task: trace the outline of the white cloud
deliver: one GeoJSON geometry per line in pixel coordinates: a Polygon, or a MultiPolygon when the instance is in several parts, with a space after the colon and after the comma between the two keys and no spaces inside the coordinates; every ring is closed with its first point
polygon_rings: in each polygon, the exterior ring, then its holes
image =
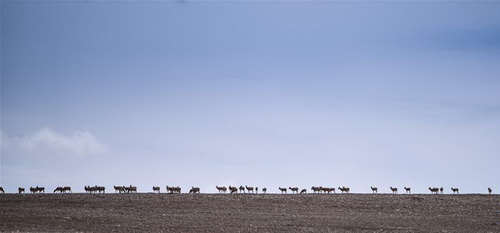
{"type": "Polygon", "coordinates": [[[90,133],[86,131],[77,131],[70,135],[64,135],[46,127],[38,131],[26,135],[18,136],[10,136],[3,132],[1,132],[2,148],[3,150],[14,151],[22,150],[23,151],[33,151],[42,150],[60,154],[83,156],[88,155],[101,154],[106,151],[106,146],[102,143],[90,133]]]}

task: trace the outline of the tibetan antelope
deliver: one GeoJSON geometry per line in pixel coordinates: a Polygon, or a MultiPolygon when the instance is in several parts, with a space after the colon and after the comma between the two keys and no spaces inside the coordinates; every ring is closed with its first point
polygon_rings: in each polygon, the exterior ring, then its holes
{"type": "Polygon", "coordinates": [[[245,186],[248,192],[250,193],[250,192],[254,193],[254,187],[251,187],[245,186]]]}
{"type": "Polygon", "coordinates": [[[267,192],[267,188],[265,186],[262,190],[264,194],[267,192]]]}
{"type": "Polygon", "coordinates": [[[226,193],[227,189],[225,186],[219,187],[220,186],[216,186],[216,188],[220,194],[221,192],[226,193]]]}
{"type": "Polygon", "coordinates": [[[453,192],[454,195],[456,193],[459,194],[459,188],[455,188],[451,187],[451,189],[453,192]]]}
{"type": "Polygon", "coordinates": [[[4,187],[0,187],[0,191],[1,193],[5,193],[4,189],[2,188],[4,187]]]}
{"type": "Polygon", "coordinates": [[[245,193],[245,187],[241,186],[239,188],[240,194],[241,192],[245,193]]]}
{"type": "Polygon", "coordinates": [[[438,194],[439,190],[439,188],[433,187],[434,188],[429,187],[429,189],[431,192],[431,194],[438,194]]]}
{"type": "Polygon", "coordinates": [[[153,192],[157,192],[160,193],[160,187],[158,186],[154,186],[152,187],[153,191],[153,192]]]}
{"type": "Polygon", "coordinates": [[[393,194],[397,194],[398,189],[397,188],[393,188],[392,185],[390,188],[393,194]]]}
{"type": "Polygon", "coordinates": [[[405,191],[405,193],[410,194],[411,194],[411,187],[404,187],[405,191]]]}
{"type": "Polygon", "coordinates": [[[36,186],[35,188],[31,187],[30,188],[30,192],[33,193],[43,193],[41,192],[45,193],[45,189],[44,187],[40,187],[36,186]]]}
{"type": "Polygon", "coordinates": [[[283,195],[284,192],[286,195],[287,189],[288,188],[283,188],[279,187],[279,189],[283,195]]]}
{"type": "Polygon", "coordinates": [[[18,193],[21,194],[21,193],[25,193],[25,188],[21,187],[18,188],[18,193]]]}
{"type": "Polygon", "coordinates": [[[440,193],[443,194],[444,190],[444,188],[442,186],[440,189],[440,193]]]}
{"type": "Polygon", "coordinates": [[[489,194],[493,193],[492,192],[492,190],[489,186],[488,189],[489,194]]]}
{"type": "Polygon", "coordinates": [[[297,187],[289,187],[289,188],[292,192],[293,193],[297,193],[298,195],[298,192],[299,188],[297,187]]]}
{"type": "Polygon", "coordinates": [[[124,187],[125,191],[128,193],[134,192],[137,193],[137,187],[135,186],[130,185],[129,187],[124,187]]]}
{"type": "Polygon", "coordinates": [[[255,191],[257,195],[258,193],[258,187],[255,187],[255,191]]]}
{"type": "Polygon", "coordinates": [[[300,192],[300,194],[306,194],[307,193],[307,189],[302,189],[300,192]]]}
{"type": "Polygon", "coordinates": [[[69,191],[70,193],[71,191],[71,187],[67,186],[63,187],[58,187],[55,189],[53,193],[59,192],[61,193],[65,193],[69,191]]]}
{"type": "Polygon", "coordinates": [[[322,193],[327,193],[329,194],[333,191],[335,194],[335,188],[321,187],[320,185],[320,191],[324,192],[322,193]]]}
{"type": "Polygon", "coordinates": [[[125,186],[114,186],[116,185],[113,186],[116,193],[118,191],[120,193],[125,193],[125,186]]]}
{"type": "Polygon", "coordinates": [[[378,193],[378,188],[376,187],[372,187],[371,185],[370,189],[371,187],[372,193],[378,193]]]}
{"type": "Polygon", "coordinates": [[[171,194],[176,193],[181,193],[181,189],[178,185],[177,187],[172,187],[166,186],[166,190],[171,194]]]}
{"type": "Polygon", "coordinates": [[[199,187],[195,187],[193,185],[189,192],[190,193],[196,194],[194,193],[200,193],[200,188],[199,187]]]}
{"type": "Polygon", "coordinates": [[[231,194],[236,193],[238,192],[238,188],[237,187],[229,186],[229,190],[231,194]]]}
{"type": "Polygon", "coordinates": [[[311,189],[313,192],[314,193],[320,193],[322,188],[321,186],[317,187],[316,186],[312,186],[311,189]]]}
{"type": "Polygon", "coordinates": [[[344,187],[340,187],[337,189],[341,190],[342,193],[345,193],[343,192],[348,193],[350,192],[350,188],[343,186],[344,187]]]}

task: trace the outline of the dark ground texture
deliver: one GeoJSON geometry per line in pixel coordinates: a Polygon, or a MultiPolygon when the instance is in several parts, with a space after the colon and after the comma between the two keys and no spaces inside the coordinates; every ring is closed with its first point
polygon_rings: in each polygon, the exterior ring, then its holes
{"type": "Polygon", "coordinates": [[[120,231],[216,232],[332,232],[361,231],[372,232],[376,231],[411,232],[500,232],[500,195],[440,195],[338,194],[279,195],[275,194],[159,194],[136,194],[0,194],[0,231],[84,231],[101,232],[120,231]]]}

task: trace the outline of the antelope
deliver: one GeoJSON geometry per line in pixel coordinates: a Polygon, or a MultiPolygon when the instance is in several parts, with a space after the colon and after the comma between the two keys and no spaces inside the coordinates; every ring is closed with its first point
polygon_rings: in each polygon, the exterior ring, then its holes
{"type": "Polygon", "coordinates": [[[231,194],[236,193],[238,192],[238,188],[237,187],[229,186],[229,189],[231,194]]]}
{"type": "Polygon", "coordinates": [[[36,186],[35,188],[31,187],[30,186],[30,191],[33,193],[37,193],[38,191],[38,193],[42,192],[45,193],[45,189],[44,187],[40,187],[36,186]]]}
{"type": "Polygon", "coordinates": [[[105,187],[103,186],[97,186],[97,185],[93,188],[95,188],[95,192],[102,193],[100,192],[105,193],[105,187]]]}
{"type": "MultiPolygon", "coordinates": [[[[84,189],[86,192],[87,193],[92,193],[96,191],[96,189],[94,187],[86,186],[85,185],[84,189]]],[[[31,191],[31,188],[30,189],[31,191]]]]}
{"type": "Polygon", "coordinates": [[[158,186],[154,186],[152,187],[153,191],[153,192],[157,192],[160,193],[160,187],[158,186]]]}
{"type": "Polygon", "coordinates": [[[128,193],[133,192],[137,193],[137,187],[135,186],[130,185],[129,187],[124,187],[125,191],[128,193]]]}
{"type": "Polygon", "coordinates": [[[245,187],[241,186],[239,188],[240,194],[241,192],[245,193],[245,187]]]}
{"type": "Polygon", "coordinates": [[[458,195],[459,193],[459,188],[455,188],[451,187],[451,189],[455,195],[455,191],[458,195]]]}
{"type": "Polygon", "coordinates": [[[434,188],[429,187],[429,189],[431,192],[431,194],[438,194],[439,188],[433,187],[434,188]]]}
{"type": "Polygon", "coordinates": [[[113,186],[116,193],[117,190],[119,193],[123,193],[121,192],[125,193],[125,186],[113,186]]]}
{"type": "Polygon", "coordinates": [[[264,195],[267,191],[267,188],[265,186],[262,190],[264,193],[264,195]]]}
{"type": "Polygon", "coordinates": [[[18,189],[18,193],[21,194],[21,193],[25,193],[25,188],[19,187],[18,189]]]}
{"type": "Polygon", "coordinates": [[[248,192],[250,193],[250,192],[254,193],[254,187],[251,187],[245,186],[248,192]]]}
{"type": "Polygon", "coordinates": [[[411,194],[411,187],[404,187],[404,188],[406,192],[404,193],[411,194]]]}
{"type": "Polygon", "coordinates": [[[283,195],[284,192],[286,195],[287,189],[288,188],[283,188],[279,187],[279,189],[283,195]]]}
{"type": "Polygon", "coordinates": [[[319,193],[321,191],[321,187],[318,187],[312,186],[311,189],[314,193],[319,193]]]}
{"type": "Polygon", "coordinates": [[[440,189],[440,192],[442,195],[444,190],[442,186],[440,189]]]}
{"type": "Polygon", "coordinates": [[[373,193],[378,193],[378,188],[376,187],[371,187],[373,186],[370,187],[373,193]]]}
{"type": "Polygon", "coordinates": [[[489,186],[488,189],[489,194],[493,193],[492,192],[492,190],[489,186]]]}
{"type": "Polygon", "coordinates": [[[344,186],[342,187],[337,188],[342,191],[343,194],[345,191],[345,193],[349,193],[350,189],[350,188],[344,186]]]}
{"type": "Polygon", "coordinates": [[[296,187],[289,187],[289,188],[292,192],[293,193],[298,193],[298,189],[300,188],[296,187]]]}
{"type": "Polygon", "coordinates": [[[302,189],[300,192],[300,194],[306,194],[307,193],[307,189],[302,189]]]}
{"type": "Polygon", "coordinates": [[[392,190],[393,194],[397,194],[397,190],[399,189],[395,188],[394,189],[391,185],[390,189],[392,190]]]}
{"type": "Polygon", "coordinates": [[[0,191],[1,193],[5,193],[4,189],[2,188],[4,187],[0,187],[0,191]]]}
{"type": "Polygon", "coordinates": [[[192,187],[189,192],[190,193],[194,193],[192,194],[196,193],[200,193],[200,189],[201,188],[197,187],[192,186],[192,187]]]}
{"type": "Polygon", "coordinates": [[[322,193],[327,193],[329,194],[333,191],[335,194],[335,188],[331,188],[323,187],[320,186],[320,191],[324,192],[322,193]]]}
{"type": "Polygon", "coordinates": [[[225,186],[219,187],[220,186],[216,186],[216,188],[220,194],[221,192],[226,193],[227,189],[225,186]]]}
{"type": "Polygon", "coordinates": [[[255,187],[255,190],[258,195],[258,187],[255,187]]]}
{"type": "Polygon", "coordinates": [[[72,193],[71,187],[69,186],[65,186],[64,188],[63,186],[63,191],[64,193],[68,192],[72,193]]]}
{"type": "Polygon", "coordinates": [[[181,193],[181,188],[179,186],[175,187],[172,187],[166,186],[166,190],[169,191],[170,194],[177,193],[181,193]]]}
{"type": "Polygon", "coordinates": [[[63,187],[57,187],[54,191],[53,193],[58,192],[63,193],[63,187]]]}

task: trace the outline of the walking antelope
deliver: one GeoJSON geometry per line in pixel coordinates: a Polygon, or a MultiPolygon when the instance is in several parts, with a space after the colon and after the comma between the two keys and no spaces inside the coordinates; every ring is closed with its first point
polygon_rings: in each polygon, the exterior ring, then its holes
{"type": "Polygon", "coordinates": [[[67,186],[63,187],[57,187],[54,191],[54,193],[58,192],[62,193],[71,192],[71,187],[67,186]]]}
{"type": "Polygon", "coordinates": [[[378,193],[378,188],[376,187],[371,187],[373,186],[370,187],[373,193],[378,193]]]}
{"type": "Polygon", "coordinates": [[[293,193],[297,193],[298,195],[298,189],[300,188],[296,187],[289,187],[289,188],[292,192],[293,193]]]}
{"type": "Polygon", "coordinates": [[[329,194],[333,191],[335,194],[335,188],[321,187],[320,185],[320,191],[324,192],[322,193],[327,193],[329,194]]]}
{"type": "Polygon", "coordinates": [[[245,186],[248,192],[250,193],[250,192],[254,193],[254,187],[251,187],[245,186]]]}
{"type": "Polygon", "coordinates": [[[443,194],[444,190],[444,188],[442,186],[440,189],[440,193],[443,194]]]}
{"type": "Polygon", "coordinates": [[[279,187],[279,189],[283,195],[284,192],[286,195],[287,189],[288,188],[283,188],[279,187]]]}
{"type": "Polygon", "coordinates": [[[492,192],[492,190],[489,186],[488,189],[489,194],[493,193],[492,192]]]}
{"type": "Polygon", "coordinates": [[[216,188],[220,194],[221,192],[226,193],[227,189],[225,186],[219,187],[220,186],[216,186],[216,188]]]}
{"type": "Polygon", "coordinates": [[[241,186],[239,188],[240,194],[241,192],[245,193],[245,187],[241,186]]]}
{"type": "Polygon", "coordinates": [[[404,193],[411,194],[411,187],[404,187],[404,188],[406,192],[404,193]]]}
{"type": "Polygon", "coordinates": [[[125,193],[125,186],[115,186],[116,185],[113,186],[116,193],[117,190],[119,193],[125,193]]]}
{"type": "Polygon", "coordinates": [[[0,191],[1,193],[5,193],[4,189],[2,188],[4,187],[0,187],[0,191]]]}
{"type": "Polygon", "coordinates": [[[192,187],[189,192],[190,193],[194,193],[192,194],[196,193],[200,193],[200,189],[201,188],[197,187],[192,186],[192,187]]]}
{"type": "Polygon", "coordinates": [[[258,187],[255,187],[255,191],[258,195],[258,187]]]}
{"type": "Polygon", "coordinates": [[[455,188],[451,187],[451,189],[455,195],[455,193],[459,194],[459,188],[455,188]]]}
{"type": "Polygon", "coordinates": [[[342,187],[337,188],[342,191],[343,194],[345,191],[345,193],[349,193],[350,189],[350,188],[344,186],[342,187]]]}
{"type": "Polygon", "coordinates": [[[262,190],[264,194],[267,192],[267,188],[265,186],[262,190]]]}
{"type": "Polygon", "coordinates": [[[160,187],[158,186],[154,186],[152,187],[153,191],[153,192],[157,192],[160,193],[160,187]]]}
{"type": "Polygon", "coordinates": [[[30,188],[30,192],[34,193],[38,193],[36,192],[41,193],[41,192],[45,193],[45,189],[44,187],[40,187],[36,186],[35,188],[31,187],[30,188]]]}
{"type": "Polygon", "coordinates": [[[312,186],[311,189],[313,192],[314,193],[320,193],[322,188],[321,186],[319,187],[312,186]]]}
{"type": "Polygon", "coordinates": [[[25,188],[21,187],[18,188],[18,193],[21,194],[21,193],[25,193],[25,188]]]}
{"type": "Polygon", "coordinates": [[[237,187],[229,186],[229,190],[231,194],[236,193],[238,192],[238,188],[237,187]]]}
{"type": "Polygon", "coordinates": [[[438,194],[439,190],[439,188],[433,187],[434,188],[429,187],[429,189],[431,192],[431,194],[438,194]]]}
{"type": "Polygon", "coordinates": [[[390,188],[393,194],[397,194],[398,189],[397,188],[393,188],[392,185],[390,188]]]}
{"type": "Polygon", "coordinates": [[[166,190],[171,194],[176,193],[181,193],[181,189],[178,185],[177,187],[172,187],[166,186],[166,190]]]}
{"type": "Polygon", "coordinates": [[[137,193],[137,187],[135,186],[130,185],[129,187],[124,187],[125,191],[128,193],[134,192],[137,193]]]}
{"type": "Polygon", "coordinates": [[[307,189],[302,189],[300,192],[300,194],[306,194],[307,193],[307,189]]]}

